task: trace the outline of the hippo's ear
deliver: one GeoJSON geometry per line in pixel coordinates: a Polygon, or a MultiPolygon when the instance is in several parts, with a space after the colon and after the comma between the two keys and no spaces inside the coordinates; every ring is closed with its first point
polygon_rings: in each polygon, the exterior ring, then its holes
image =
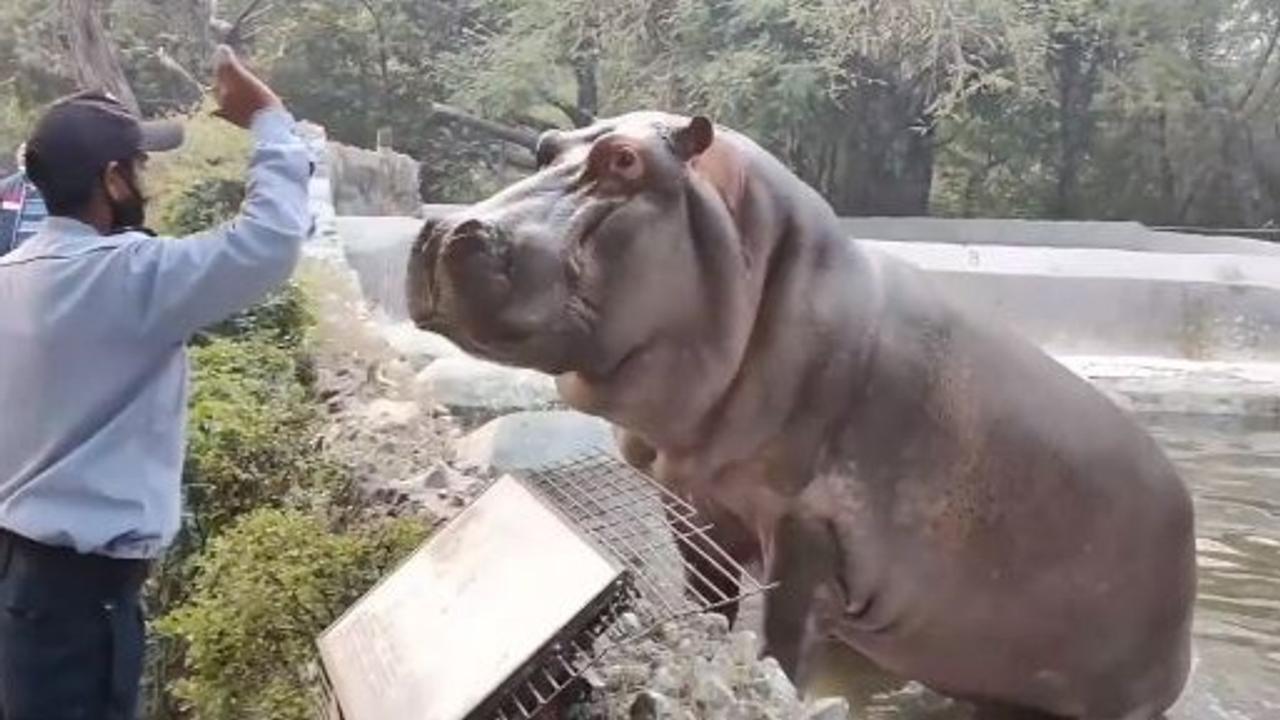
{"type": "Polygon", "coordinates": [[[691,119],[688,125],[678,129],[672,135],[673,146],[677,155],[683,160],[687,161],[702,154],[710,147],[714,139],[714,126],[708,118],[703,116],[698,116],[691,119]]]}

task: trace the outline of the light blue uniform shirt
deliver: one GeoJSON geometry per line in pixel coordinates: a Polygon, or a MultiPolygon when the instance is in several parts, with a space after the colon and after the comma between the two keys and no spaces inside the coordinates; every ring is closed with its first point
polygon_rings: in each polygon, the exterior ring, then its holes
{"type": "Polygon", "coordinates": [[[307,193],[311,164],[308,150],[294,132],[294,119],[283,110],[260,111],[250,127],[255,143],[250,163],[246,198],[239,215],[225,226],[189,237],[165,239],[134,232],[105,236],[75,220],[50,215],[41,231],[0,260],[0,527],[41,543],[120,558],[153,558],[172,541],[180,524],[180,483],[184,459],[188,371],[185,343],[198,330],[246,308],[289,279],[311,225],[307,193]]]}

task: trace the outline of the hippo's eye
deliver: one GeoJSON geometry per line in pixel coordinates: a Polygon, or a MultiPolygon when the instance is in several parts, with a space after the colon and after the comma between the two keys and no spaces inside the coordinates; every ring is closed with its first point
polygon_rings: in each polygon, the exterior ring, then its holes
{"type": "Polygon", "coordinates": [[[547,131],[540,136],[535,148],[535,156],[537,168],[542,169],[552,164],[558,155],[560,150],[558,140],[559,134],[555,131],[547,131]]]}

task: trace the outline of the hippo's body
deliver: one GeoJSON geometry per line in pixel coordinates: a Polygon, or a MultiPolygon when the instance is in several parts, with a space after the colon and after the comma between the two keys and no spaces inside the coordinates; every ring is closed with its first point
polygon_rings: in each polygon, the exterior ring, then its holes
{"type": "Polygon", "coordinates": [[[409,299],[414,319],[486,357],[555,373],[567,402],[616,423],[624,456],[697,506],[715,525],[716,538],[744,563],[759,561],[777,587],[765,598],[765,650],[803,685],[818,643],[834,637],[888,671],[992,710],[1103,720],[1156,718],[1176,700],[1188,676],[1195,570],[1191,504],[1185,487],[1152,439],[1105,397],[1022,339],[947,303],[916,270],[842,237],[829,205],[751,141],[701,120],[639,113],[544,139],[539,151],[544,170],[449,221],[429,224],[410,262],[409,299]]]}

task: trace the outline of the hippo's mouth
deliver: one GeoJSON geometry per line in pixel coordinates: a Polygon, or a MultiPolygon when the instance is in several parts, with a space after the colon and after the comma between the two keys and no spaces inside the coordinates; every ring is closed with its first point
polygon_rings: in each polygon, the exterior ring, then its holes
{"type": "Polygon", "coordinates": [[[410,315],[416,327],[445,335],[471,354],[505,364],[528,367],[555,374],[581,369],[579,365],[594,365],[587,356],[596,313],[590,298],[582,297],[581,273],[588,249],[610,218],[627,204],[627,198],[591,198],[567,219],[555,239],[534,232],[524,238],[495,222],[478,232],[467,222],[434,229],[415,250],[410,271],[410,315]],[[456,236],[459,228],[484,235],[482,239],[456,236]]]}

